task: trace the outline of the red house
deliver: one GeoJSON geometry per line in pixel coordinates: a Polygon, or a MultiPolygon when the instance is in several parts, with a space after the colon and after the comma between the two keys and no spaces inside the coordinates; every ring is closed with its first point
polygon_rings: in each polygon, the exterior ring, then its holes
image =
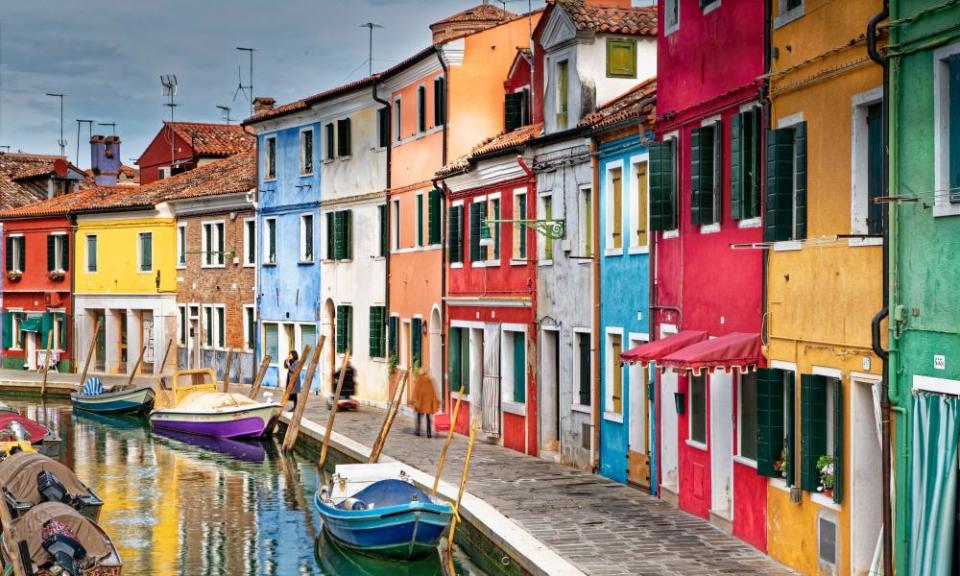
{"type": "Polygon", "coordinates": [[[165,122],[163,126],[136,162],[140,170],[139,176],[140,184],[145,184],[242,152],[255,149],[256,139],[241,126],[225,124],[193,122],[165,122]]]}
{"type": "Polygon", "coordinates": [[[678,501],[680,508],[714,522],[762,550],[766,547],[766,478],[756,474],[756,367],[761,361],[760,333],[763,310],[763,252],[753,248],[762,241],[761,182],[764,123],[760,97],[765,64],[764,1],[666,0],[658,3],[658,67],[657,142],[650,147],[650,220],[655,233],[652,268],[657,273],[650,300],[655,342],[650,344],[658,369],[659,479],[663,497],[678,501]]]}

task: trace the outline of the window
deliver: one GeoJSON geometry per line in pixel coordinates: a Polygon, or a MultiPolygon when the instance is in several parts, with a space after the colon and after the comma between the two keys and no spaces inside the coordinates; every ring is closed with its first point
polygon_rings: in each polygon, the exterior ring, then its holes
{"type": "Polygon", "coordinates": [[[300,130],[300,175],[309,175],[313,173],[313,164],[314,132],[313,128],[300,130]]]}
{"type": "Polygon", "coordinates": [[[371,306],[369,313],[369,355],[373,358],[386,358],[386,310],[385,306],[371,306]]]}
{"type": "Polygon", "coordinates": [[[66,272],[69,268],[69,244],[67,235],[64,233],[54,233],[47,236],[47,257],[48,271],[53,272],[66,272]]]}
{"type": "Polygon", "coordinates": [[[720,4],[720,0],[699,0],[700,7],[706,12],[720,4]]]}
{"type": "Polygon", "coordinates": [[[269,218],[264,220],[266,226],[267,232],[264,242],[265,242],[264,249],[264,264],[271,265],[276,265],[276,218],[269,218]]]}
{"type": "Polygon", "coordinates": [[[25,249],[25,238],[21,235],[15,236],[8,236],[6,243],[6,268],[8,272],[14,272],[21,273],[25,271],[26,258],[25,249]]]}
{"type": "MultiPolygon", "coordinates": [[[[492,222],[488,226],[493,244],[492,246],[486,249],[489,261],[499,263],[500,258],[501,246],[500,232],[501,224],[492,222]]],[[[486,210],[490,220],[496,221],[500,220],[500,210],[501,202],[499,197],[488,198],[488,204],[486,210]]]]}
{"type": "Polygon", "coordinates": [[[335,128],[333,123],[329,123],[324,126],[325,136],[325,144],[326,148],[325,155],[326,160],[331,161],[335,159],[336,155],[336,149],[335,128]]]}
{"type": "Polygon", "coordinates": [[[394,200],[393,202],[392,227],[393,237],[392,241],[393,249],[396,250],[400,248],[400,204],[399,200],[394,200]]]}
{"type": "MultiPolygon", "coordinates": [[[[540,196],[540,210],[541,218],[545,220],[553,220],[553,200],[552,193],[547,193],[540,196]]],[[[541,259],[545,261],[552,261],[553,257],[553,247],[554,241],[545,236],[540,244],[542,246],[541,255],[541,259]]]]}
{"type": "Polygon", "coordinates": [[[182,268],[186,266],[186,239],[187,223],[182,223],[177,225],[177,267],[182,268]]]}
{"type": "Polygon", "coordinates": [[[470,239],[470,261],[473,263],[482,262],[487,260],[487,248],[480,244],[483,222],[486,218],[486,202],[482,200],[472,202],[470,209],[470,229],[469,233],[470,239]]]}
{"type": "Polygon", "coordinates": [[[423,366],[422,350],[423,346],[423,320],[419,317],[413,317],[410,322],[410,331],[411,343],[410,341],[411,360],[410,367],[415,368],[423,366]]]}
{"type": "Polygon", "coordinates": [[[423,246],[424,238],[424,229],[423,198],[423,194],[416,194],[416,240],[417,246],[423,246]]]}
{"type": "Polygon", "coordinates": [[[772,368],[758,368],[754,379],[756,395],[755,401],[757,438],[756,453],[757,473],[768,477],[783,478],[788,485],[793,485],[795,464],[794,432],[795,378],[793,372],[772,368]]]}
{"type": "Polygon", "coordinates": [[[279,358],[279,331],[277,323],[263,323],[264,341],[264,354],[270,357],[273,364],[279,364],[283,360],[279,358]]]}
{"type": "Polygon", "coordinates": [[[378,206],[379,243],[379,250],[378,255],[384,258],[387,254],[389,249],[388,244],[388,228],[387,207],[385,204],[378,206]]]}
{"type": "Polygon", "coordinates": [[[760,193],[761,163],[761,144],[762,116],[760,107],[753,107],[732,117],[731,143],[731,212],[733,220],[748,220],[760,217],[761,201],[760,193]]]}
{"type": "MultiPolygon", "coordinates": [[[[515,223],[512,224],[513,232],[513,259],[520,260],[525,260],[527,257],[527,227],[515,223]]],[[[525,189],[520,189],[514,192],[514,220],[523,220],[527,219],[527,195],[525,189]]]]}
{"type": "Polygon", "coordinates": [[[618,166],[614,168],[609,168],[607,172],[607,180],[609,195],[606,213],[606,251],[612,251],[621,252],[623,245],[623,235],[622,231],[623,221],[623,210],[622,167],[618,166]]]}
{"type": "Polygon", "coordinates": [[[568,122],[569,102],[568,98],[569,86],[569,63],[566,59],[557,63],[555,68],[556,76],[556,89],[555,96],[556,100],[555,104],[556,108],[556,130],[565,130],[568,126],[568,122]]]}
{"type": "Polygon", "coordinates": [[[691,441],[706,445],[706,431],[707,419],[706,412],[707,408],[706,391],[706,374],[695,375],[691,373],[688,377],[689,386],[689,413],[690,417],[689,432],[689,437],[691,441]]]}
{"type": "Polygon", "coordinates": [[[758,433],[757,420],[757,379],[755,371],[746,373],[739,373],[739,397],[737,411],[739,420],[738,427],[738,455],[743,458],[757,461],[758,433]]]}
{"type": "Polygon", "coordinates": [[[778,0],[778,14],[774,21],[774,27],[780,27],[804,15],[804,0],[778,0]]]}
{"type": "Polygon", "coordinates": [[[935,192],[934,216],[960,214],[960,43],[942,47],[933,53],[934,69],[934,97],[935,105],[934,138],[935,192]]]}
{"type": "Polygon", "coordinates": [[[433,188],[428,192],[428,243],[431,245],[437,245],[441,243],[442,217],[441,219],[442,209],[442,198],[440,189],[433,188]]]}
{"type": "Polygon", "coordinates": [[[224,222],[204,222],[202,225],[203,234],[202,239],[203,267],[218,267],[224,265],[225,238],[224,237],[224,222]]]}
{"type": "Polygon", "coordinates": [[[211,348],[213,345],[215,333],[215,328],[214,307],[205,305],[203,308],[203,328],[202,326],[203,335],[201,340],[204,347],[211,348]]]}
{"type": "Polygon", "coordinates": [[[388,325],[388,339],[387,341],[389,358],[395,362],[399,360],[399,356],[398,352],[399,348],[399,317],[394,315],[389,318],[388,325]]]}
{"type": "Polygon", "coordinates": [[[649,188],[650,200],[650,229],[664,231],[676,230],[678,226],[678,208],[675,153],[676,139],[671,137],[659,142],[653,143],[649,148],[650,178],[649,188]]]}
{"type": "Polygon", "coordinates": [[[306,346],[310,346],[311,350],[315,348],[317,344],[317,332],[315,324],[299,324],[300,338],[300,345],[302,349],[306,349],[306,346]]]}
{"type": "Polygon", "coordinates": [[[680,20],[680,0],[665,0],[664,16],[665,20],[664,31],[667,35],[675,31],[679,28],[680,20]]]}
{"type": "Polygon", "coordinates": [[[720,205],[722,180],[720,173],[722,146],[721,142],[722,124],[719,120],[691,130],[691,224],[702,226],[709,226],[720,222],[722,215],[720,205]]]}
{"type": "Polygon", "coordinates": [[[630,248],[644,248],[648,246],[648,168],[648,160],[633,162],[631,167],[633,187],[631,191],[630,214],[630,248]]]}
{"type": "Polygon", "coordinates": [[[277,174],[276,171],[276,136],[273,136],[265,138],[265,147],[264,170],[267,179],[275,179],[277,174]]]}
{"type": "Polygon", "coordinates": [[[833,474],[833,500],[839,504],[842,500],[843,474],[842,385],[839,379],[820,375],[802,374],[801,382],[801,488],[809,492],[818,492],[828,487],[821,477],[821,464],[826,460],[832,460],[833,474]]]}
{"type": "Polygon", "coordinates": [[[225,308],[221,305],[214,307],[216,319],[216,337],[215,341],[217,347],[222,349],[225,348],[226,327],[225,323],[226,321],[225,308]]]}
{"type": "Polygon", "coordinates": [[[806,198],[807,194],[806,123],[802,121],[792,126],[768,131],[766,162],[767,166],[764,211],[764,240],[769,242],[806,239],[806,198]]]}
{"type": "Polygon", "coordinates": [[[352,337],[353,329],[352,306],[346,305],[340,305],[336,307],[335,330],[335,339],[336,353],[340,354],[344,353],[348,350],[352,350],[352,337]]]}
{"type": "Polygon", "coordinates": [[[383,148],[389,146],[390,138],[390,133],[389,110],[387,107],[382,107],[377,110],[378,128],[378,147],[383,148]]]}
{"type": "Polygon", "coordinates": [[[592,372],[591,334],[587,332],[575,332],[575,353],[576,357],[575,370],[575,374],[577,389],[577,401],[580,406],[587,407],[592,406],[592,396],[591,392],[592,372]]]}
{"type": "Polygon", "coordinates": [[[3,314],[4,321],[3,328],[3,346],[15,350],[21,350],[23,345],[22,338],[22,332],[21,327],[24,317],[23,312],[17,311],[18,312],[5,311],[3,314]]]}
{"type": "Polygon", "coordinates": [[[254,306],[247,305],[243,307],[244,319],[244,346],[245,350],[250,351],[254,350],[255,346],[256,324],[256,316],[254,306]]]}
{"type": "Polygon", "coordinates": [[[256,219],[252,218],[248,218],[244,220],[244,266],[254,266],[256,263],[256,219]]]}
{"type": "Polygon", "coordinates": [[[304,214],[300,216],[300,245],[299,254],[300,262],[305,263],[313,262],[314,258],[314,219],[312,214],[304,214]]]}
{"type": "Polygon", "coordinates": [[[61,351],[65,350],[65,344],[67,341],[67,328],[66,313],[55,312],[51,314],[52,320],[52,327],[51,332],[53,340],[51,347],[52,349],[61,351]]]}
{"type": "Polygon", "coordinates": [[[97,235],[86,235],[86,268],[87,272],[97,272],[97,235]]]}
{"type": "Polygon", "coordinates": [[[524,88],[515,92],[506,94],[505,99],[504,110],[505,128],[508,132],[531,123],[530,117],[529,88],[524,88]]]}
{"type": "Polygon", "coordinates": [[[526,333],[519,331],[512,331],[504,330],[502,337],[502,365],[501,369],[503,388],[503,401],[519,404],[525,404],[527,379],[526,362],[526,333]]]}
{"type": "Polygon", "coordinates": [[[451,391],[469,395],[470,387],[470,332],[468,328],[456,327],[451,327],[449,337],[450,350],[448,356],[448,366],[451,391]]]}
{"type": "Polygon", "coordinates": [[[352,210],[341,210],[327,215],[328,231],[328,254],[330,250],[330,241],[333,240],[333,245],[332,258],[336,260],[348,260],[352,259],[352,210]],[[332,218],[332,237],[330,226],[332,218]]]}
{"type": "Polygon", "coordinates": [[[463,246],[464,226],[463,216],[464,208],[462,204],[451,206],[448,212],[448,245],[449,259],[451,263],[463,263],[463,246]]]}
{"type": "Polygon", "coordinates": [[[142,232],[138,234],[139,258],[139,272],[152,272],[152,259],[153,255],[152,236],[152,232],[142,232]]]}
{"type": "Polygon", "coordinates": [[[832,515],[825,513],[821,511],[818,517],[817,526],[817,539],[818,559],[822,567],[825,564],[832,568],[825,573],[835,573],[833,569],[836,567],[838,554],[838,528],[836,520],[832,515]]]}
{"type": "Polygon", "coordinates": [[[186,345],[187,341],[187,330],[186,305],[178,305],[178,343],[181,345],[186,345]]]}
{"type": "Polygon", "coordinates": [[[347,157],[351,155],[351,122],[350,118],[337,120],[337,157],[347,157]]]}
{"type": "MultiPolygon", "coordinates": [[[[870,234],[882,234],[882,205],[874,201],[884,195],[884,181],[883,158],[885,146],[883,130],[883,107],[881,103],[874,103],[867,108],[868,141],[867,146],[867,188],[866,231],[870,234]]],[[[960,167],[958,167],[956,177],[951,182],[951,200],[954,184],[960,191],[960,167]]],[[[960,84],[958,86],[958,96],[960,96],[960,84]]],[[[956,105],[960,107],[960,97],[956,105]]]]}
{"type": "Polygon", "coordinates": [[[417,90],[418,108],[418,115],[417,120],[418,132],[422,133],[426,131],[426,88],[423,86],[419,86],[417,90]]]}
{"type": "Polygon", "coordinates": [[[581,256],[588,257],[593,256],[593,208],[592,191],[590,187],[580,189],[579,197],[579,226],[580,248],[581,256]]]}
{"type": "Polygon", "coordinates": [[[434,126],[441,126],[445,124],[446,120],[446,84],[445,77],[441,76],[434,80],[434,126]]]}
{"type": "Polygon", "coordinates": [[[394,120],[396,139],[398,142],[402,140],[402,121],[401,112],[402,110],[401,101],[398,97],[394,102],[394,120]]]}
{"type": "Polygon", "coordinates": [[[637,74],[637,46],[636,41],[630,39],[608,38],[606,42],[606,74],[608,78],[636,78],[637,74]]]}
{"type": "Polygon", "coordinates": [[[623,367],[620,360],[620,356],[622,352],[622,334],[607,332],[606,374],[604,413],[619,415],[623,415],[623,367]]]}

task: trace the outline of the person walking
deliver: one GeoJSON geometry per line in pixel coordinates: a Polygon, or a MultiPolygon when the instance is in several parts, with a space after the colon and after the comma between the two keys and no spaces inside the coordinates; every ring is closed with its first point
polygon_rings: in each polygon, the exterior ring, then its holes
{"type": "MultiPolygon", "coordinates": [[[[286,388],[290,389],[292,379],[294,375],[293,373],[299,358],[298,354],[296,350],[291,349],[283,364],[285,370],[287,370],[286,384],[286,388]]],[[[300,391],[300,382],[298,381],[295,385],[290,396],[290,400],[294,402],[294,407],[296,407],[298,395],[300,391]]]]}
{"type": "Polygon", "coordinates": [[[421,420],[425,415],[426,423],[426,436],[432,439],[432,414],[436,413],[439,409],[439,400],[437,396],[433,380],[424,368],[418,367],[415,371],[412,393],[410,400],[410,405],[417,412],[415,435],[420,437],[421,433],[421,420]]]}

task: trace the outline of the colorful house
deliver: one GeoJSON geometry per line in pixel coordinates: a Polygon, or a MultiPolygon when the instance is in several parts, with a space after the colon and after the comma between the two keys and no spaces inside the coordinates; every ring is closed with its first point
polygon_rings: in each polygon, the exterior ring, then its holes
{"type": "Polygon", "coordinates": [[[768,477],[766,493],[767,553],[804,574],[869,574],[874,564],[882,524],[881,453],[879,406],[882,361],[872,350],[871,320],[882,307],[882,205],[873,201],[884,194],[883,68],[870,59],[862,37],[872,16],[883,10],[881,0],[853,3],[836,0],[816,3],[774,3],[770,35],[772,55],[769,74],[770,119],[766,145],[766,183],[764,195],[764,245],[766,256],[766,368],[758,370],[754,400],[741,390],[741,431],[756,430],[759,439],[753,456],[757,474],[768,477]],[[777,461],[790,462],[780,471],[777,461]]]}
{"type": "Polygon", "coordinates": [[[956,320],[956,305],[960,281],[950,240],[960,234],[960,59],[960,7],[931,0],[895,0],[890,3],[889,26],[889,194],[895,197],[890,205],[889,268],[889,397],[894,406],[896,490],[895,560],[897,574],[951,574],[958,571],[957,523],[956,508],[958,426],[960,422],[960,358],[953,353],[960,349],[960,327],[956,320]]]}
{"type": "Polygon", "coordinates": [[[760,335],[763,312],[763,256],[761,251],[734,248],[762,241],[760,167],[763,119],[760,97],[765,66],[765,3],[759,0],[730,1],[667,0],[658,5],[657,143],[649,146],[650,226],[655,277],[650,298],[652,340],[643,359],[656,362],[658,370],[656,393],[659,494],[690,513],[710,520],[764,551],[767,545],[767,478],[758,475],[754,462],[755,436],[749,432],[751,410],[739,408],[752,400],[756,379],[754,368],[761,363],[760,335]]]}
{"type": "Polygon", "coordinates": [[[531,165],[537,176],[535,206],[538,220],[561,220],[565,228],[563,238],[538,238],[535,257],[538,261],[536,306],[540,345],[537,401],[541,415],[538,438],[547,455],[585,470],[599,467],[601,420],[605,411],[613,422],[622,419],[612,398],[600,406],[600,347],[609,344],[614,366],[620,366],[616,335],[604,338],[594,330],[600,324],[593,308],[584,304],[593,301],[597,244],[593,150],[588,127],[579,125],[585,117],[656,73],[656,11],[651,8],[633,8],[628,0],[559,0],[549,5],[534,32],[534,120],[544,124],[544,134],[531,144],[531,165]]]}
{"type": "Polygon", "coordinates": [[[243,126],[215,123],[193,122],[169,122],[165,121],[162,128],[136,161],[139,171],[139,183],[148,184],[159,179],[163,179],[241,152],[253,150],[256,144],[255,138],[243,126]]]}
{"type": "MultiPolygon", "coordinates": [[[[649,341],[649,203],[648,196],[649,156],[645,143],[652,139],[652,126],[655,115],[656,80],[647,80],[625,94],[604,105],[583,120],[591,130],[598,151],[597,160],[600,177],[595,186],[598,191],[592,225],[597,229],[599,272],[597,281],[600,317],[598,334],[620,338],[619,349],[624,352],[649,341]]],[[[605,348],[601,352],[601,400],[612,409],[605,409],[600,431],[600,473],[619,482],[626,482],[655,492],[654,456],[656,443],[649,367],[636,364],[620,365],[620,356],[605,348]]]]}

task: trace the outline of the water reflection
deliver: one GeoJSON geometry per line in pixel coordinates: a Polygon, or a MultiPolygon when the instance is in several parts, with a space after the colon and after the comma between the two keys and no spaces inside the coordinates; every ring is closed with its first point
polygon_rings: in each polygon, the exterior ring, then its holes
{"type": "MultiPolygon", "coordinates": [[[[149,574],[158,576],[242,574],[259,575],[392,575],[431,576],[444,574],[439,555],[410,564],[374,560],[342,549],[321,535],[320,522],[312,503],[319,472],[312,462],[296,455],[284,455],[275,442],[255,443],[211,440],[176,434],[153,435],[143,419],[72,413],[68,405],[48,403],[42,407],[19,404],[24,413],[58,432],[63,440],[45,451],[69,466],[105,501],[100,522],[113,539],[124,561],[124,574],[149,574]]],[[[482,574],[457,552],[455,572],[460,576],[482,574]]]]}

